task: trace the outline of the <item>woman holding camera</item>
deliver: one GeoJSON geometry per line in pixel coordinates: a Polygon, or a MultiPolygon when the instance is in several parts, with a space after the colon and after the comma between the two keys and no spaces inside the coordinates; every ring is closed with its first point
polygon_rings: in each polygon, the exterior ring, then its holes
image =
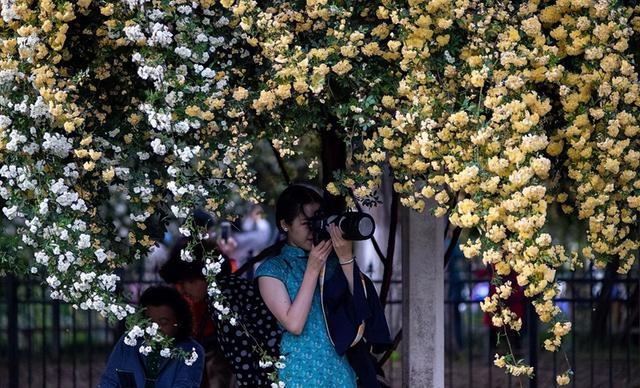
{"type": "MultiPolygon", "coordinates": [[[[285,367],[280,370],[279,378],[289,387],[356,387],[356,376],[346,352],[362,338],[366,320],[374,314],[378,319],[372,330],[379,328],[380,310],[373,312],[366,296],[379,306],[379,302],[372,286],[363,291],[365,283],[355,264],[352,241],[345,240],[339,228],[332,224],[328,228],[331,239],[314,244],[314,235],[309,221],[323,205],[323,199],[314,189],[301,185],[292,185],[283,191],[276,204],[276,225],[286,236],[286,240],[277,255],[265,261],[256,271],[260,292],[267,306],[285,330],[280,345],[280,354],[285,356],[285,367]],[[346,337],[348,344],[343,346],[346,337]],[[363,302],[355,304],[359,299],[363,302]]],[[[381,342],[390,342],[385,320],[386,337],[381,342]]]]}

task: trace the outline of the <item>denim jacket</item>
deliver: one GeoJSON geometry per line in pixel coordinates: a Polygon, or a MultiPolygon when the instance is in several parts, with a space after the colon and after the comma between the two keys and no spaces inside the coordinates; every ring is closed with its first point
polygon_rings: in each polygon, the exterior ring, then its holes
{"type": "Polygon", "coordinates": [[[198,388],[201,382],[204,365],[204,354],[202,346],[195,341],[191,339],[178,343],[178,347],[190,353],[194,348],[199,357],[190,367],[182,360],[162,357],[155,382],[146,381],[146,357],[139,353],[139,345],[131,346],[124,344],[124,336],[119,339],[110,356],[106,367],[101,377],[98,388],[116,388],[121,387],[117,371],[131,372],[134,376],[137,388],[198,388]]]}

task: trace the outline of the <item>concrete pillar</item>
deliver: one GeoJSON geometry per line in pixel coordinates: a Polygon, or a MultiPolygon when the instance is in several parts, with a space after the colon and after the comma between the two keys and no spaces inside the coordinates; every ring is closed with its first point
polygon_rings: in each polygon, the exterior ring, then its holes
{"type": "Polygon", "coordinates": [[[403,293],[403,324],[402,349],[403,387],[436,388],[444,388],[444,272],[443,268],[444,258],[444,249],[443,245],[445,222],[444,218],[435,218],[428,211],[422,214],[403,208],[401,218],[403,239],[402,271],[403,293]]]}

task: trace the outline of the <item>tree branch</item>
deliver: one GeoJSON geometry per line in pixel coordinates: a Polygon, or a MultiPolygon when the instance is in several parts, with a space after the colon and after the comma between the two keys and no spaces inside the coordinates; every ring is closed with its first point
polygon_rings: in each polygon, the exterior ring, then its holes
{"type": "Polygon", "coordinates": [[[462,229],[460,227],[456,227],[453,232],[453,234],[446,251],[444,258],[444,268],[446,269],[454,250],[456,245],[457,245],[459,238],[462,229]]]}
{"type": "Polygon", "coordinates": [[[393,266],[395,247],[398,218],[399,206],[398,194],[392,190],[391,213],[386,259],[384,262],[384,268],[383,279],[380,292],[380,300],[383,307],[386,306],[388,294],[389,294],[390,286],[393,274],[393,266]]]}
{"type": "Polygon", "coordinates": [[[283,160],[278,150],[276,149],[271,141],[269,141],[269,144],[272,150],[277,161],[279,167],[282,173],[284,179],[287,185],[291,184],[291,180],[283,160]]]}

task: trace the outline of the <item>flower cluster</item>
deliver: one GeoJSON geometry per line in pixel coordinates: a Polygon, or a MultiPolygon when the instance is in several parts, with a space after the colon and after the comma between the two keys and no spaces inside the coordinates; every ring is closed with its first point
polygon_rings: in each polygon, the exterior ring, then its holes
{"type": "Polygon", "coordinates": [[[522,360],[514,361],[510,355],[504,356],[498,356],[496,353],[494,360],[494,365],[500,368],[504,368],[510,374],[514,376],[522,376],[522,375],[530,377],[533,376],[534,371],[532,367],[525,365],[522,360]]]}
{"type": "MultiPolygon", "coordinates": [[[[41,275],[52,289],[51,297],[71,303],[75,308],[92,309],[113,321],[128,318],[129,327],[140,325],[141,319],[124,299],[113,292],[119,279],[114,270],[146,255],[153,242],[162,235],[156,231],[167,217],[187,221],[193,208],[201,207],[220,216],[233,212],[233,206],[224,206],[239,198],[256,201],[258,194],[247,161],[256,137],[246,135],[248,123],[242,105],[233,97],[242,94],[231,84],[245,75],[236,69],[251,67],[252,58],[244,47],[249,45],[228,6],[211,2],[107,1],[66,1],[42,0],[36,6],[25,0],[3,0],[0,27],[0,204],[2,216],[16,226],[15,238],[1,248],[17,261],[26,259],[28,272],[41,275]]],[[[141,350],[158,349],[159,337],[150,334],[141,350]]],[[[15,265],[3,267],[2,272],[24,267],[15,265]]]]}
{"type": "MultiPolygon", "coordinates": [[[[631,234],[640,204],[637,193],[640,183],[637,179],[639,96],[638,74],[631,47],[640,29],[639,8],[624,7],[608,0],[595,1],[509,2],[490,3],[473,0],[414,2],[405,10],[394,4],[382,4],[375,14],[391,30],[400,30],[394,71],[402,76],[386,102],[391,118],[377,120],[374,133],[364,136],[362,149],[354,151],[352,169],[326,188],[335,194],[352,189],[361,200],[375,191],[381,172],[380,162],[387,160],[401,203],[418,211],[426,210],[428,203],[435,203],[435,215],[447,215],[456,227],[478,230],[481,238],[469,240],[461,247],[466,257],[479,257],[493,271],[498,291],[480,304],[492,316],[493,325],[518,330],[522,323],[505,302],[513,288],[499,279],[512,274],[534,304],[541,321],[550,323],[547,350],[556,351],[570,328],[558,315],[560,311],[553,301],[559,289],[555,280],[556,269],[566,266],[573,269],[579,259],[569,254],[547,232],[549,207],[556,206],[586,222],[588,246],[581,251],[583,259],[592,260],[598,266],[619,262],[618,271],[625,274],[634,262],[639,240],[631,234]]],[[[512,375],[532,375],[528,367],[507,356],[498,360],[512,375]]]]}
{"type": "Polygon", "coordinates": [[[164,335],[159,331],[159,327],[157,323],[139,317],[128,320],[131,322],[135,321],[124,337],[124,343],[129,346],[136,347],[141,354],[145,356],[155,352],[164,358],[178,358],[184,360],[185,364],[190,366],[198,359],[198,355],[194,348],[189,352],[179,348],[171,349],[172,345],[172,340],[164,335]]]}

